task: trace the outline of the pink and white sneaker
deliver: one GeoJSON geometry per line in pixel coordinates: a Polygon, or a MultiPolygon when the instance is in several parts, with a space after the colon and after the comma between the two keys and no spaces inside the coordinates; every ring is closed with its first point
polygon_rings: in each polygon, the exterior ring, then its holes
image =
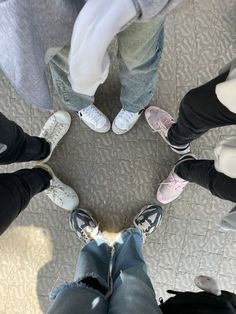
{"type": "Polygon", "coordinates": [[[172,150],[177,153],[182,155],[186,154],[190,152],[190,144],[185,145],[181,146],[171,145],[167,138],[168,132],[170,128],[175,122],[174,120],[169,113],[155,106],[149,106],[145,111],[145,117],[147,122],[154,132],[158,132],[160,135],[172,150]]]}
{"type": "Polygon", "coordinates": [[[191,154],[187,154],[180,158],[173,168],[168,176],[160,185],[157,192],[157,200],[163,204],[167,204],[173,201],[179,197],[183,191],[185,187],[185,186],[190,182],[183,179],[176,174],[175,171],[176,166],[183,162],[191,160],[195,160],[197,159],[195,155],[191,154]]]}

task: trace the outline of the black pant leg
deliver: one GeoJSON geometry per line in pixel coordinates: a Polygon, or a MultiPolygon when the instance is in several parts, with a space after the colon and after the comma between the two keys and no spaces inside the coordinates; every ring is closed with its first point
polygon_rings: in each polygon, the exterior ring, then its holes
{"type": "Polygon", "coordinates": [[[183,99],[180,105],[179,114],[177,121],[170,129],[168,133],[168,139],[172,145],[184,145],[199,137],[210,129],[229,125],[236,124],[236,114],[228,110],[218,99],[215,92],[216,85],[225,81],[228,75],[228,72],[222,74],[203,85],[188,92],[183,99]]]}
{"type": "Polygon", "coordinates": [[[0,164],[8,164],[16,162],[39,160],[45,158],[49,154],[50,150],[50,145],[45,139],[37,137],[33,137],[25,133],[20,126],[18,126],[15,122],[8,119],[0,112],[0,164]]]}
{"type": "Polygon", "coordinates": [[[220,198],[234,202],[236,202],[236,179],[231,178],[219,172],[215,169],[213,160],[188,160],[176,166],[175,173],[182,178],[190,182],[195,183],[207,189],[214,195],[220,198]]]}
{"type": "Polygon", "coordinates": [[[32,197],[38,193],[48,188],[50,184],[51,177],[49,173],[43,169],[37,168],[31,169],[24,169],[13,173],[7,174],[0,174],[0,234],[2,234],[9,226],[23,209],[25,209],[29,202],[32,197]]]}

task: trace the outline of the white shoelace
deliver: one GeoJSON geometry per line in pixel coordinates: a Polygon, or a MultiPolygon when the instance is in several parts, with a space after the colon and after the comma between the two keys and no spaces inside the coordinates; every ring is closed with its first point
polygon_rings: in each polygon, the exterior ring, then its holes
{"type": "Polygon", "coordinates": [[[57,140],[61,135],[61,131],[63,130],[64,126],[65,125],[63,125],[57,121],[55,117],[53,117],[49,124],[48,124],[46,129],[45,130],[43,134],[47,141],[54,145],[56,144],[58,140],[57,140]]]}
{"type": "Polygon", "coordinates": [[[90,106],[86,108],[81,110],[82,115],[83,115],[91,121],[93,122],[98,120],[99,119],[103,117],[102,113],[94,106],[90,106]]]}
{"type": "Polygon", "coordinates": [[[148,232],[147,231],[151,225],[146,219],[144,222],[140,222],[139,224],[139,228],[144,232],[148,232]]]}
{"type": "Polygon", "coordinates": [[[119,118],[126,121],[128,123],[133,119],[134,115],[135,115],[137,114],[129,111],[127,111],[122,109],[119,114],[119,118]]]}

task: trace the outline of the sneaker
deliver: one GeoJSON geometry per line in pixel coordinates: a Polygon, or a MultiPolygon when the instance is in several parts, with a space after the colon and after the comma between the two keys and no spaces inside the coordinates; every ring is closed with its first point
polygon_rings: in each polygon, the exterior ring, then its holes
{"type": "Polygon", "coordinates": [[[134,226],[140,230],[144,237],[148,236],[149,235],[155,231],[155,230],[161,223],[163,215],[162,213],[163,211],[161,207],[157,205],[149,205],[146,207],[142,208],[139,214],[134,218],[133,222],[134,226]]]}
{"type": "Polygon", "coordinates": [[[43,138],[47,139],[46,140],[50,145],[50,154],[44,159],[38,162],[42,163],[46,163],[50,158],[53,152],[53,151],[59,142],[67,132],[69,130],[71,123],[71,117],[69,113],[65,111],[58,111],[51,115],[43,127],[39,136],[39,137],[43,138]]]}
{"type": "Polygon", "coordinates": [[[170,144],[170,143],[167,138],[168,131],[170,128],[175,122],[171,115],[165,111],[155,106],[151,106],[145,110],[145,117],[147,122],[154,132],[158,132],[160,135],[173,151],[177,153],[182,155],[186,154],[190,152],[190,144],[185,145],[181,146],[177,146],[170,144]]]}
{"type": "Polygon", "coordinates": [[[230,212],[223,217],[219,225],[218,226],[223,230],[229,232],[227,231],[231,231],[236,232],[236,205],[230,212]]]}
{"type": "Polygon", "coordinates": [[[78,115],[81,120],[91,129],[96,132],[101,133],[105,133],[109,131],[111,127],[111,124],[107,117],[94,105],[92,103],[91,105],[77,112],[78,115]]]}
{"type": "Polygon", "coordinates": [[[97,236],[102,234],[99,230],[99,225],[89,212],[83,209],[79,208],[77,208],[72,211],[70,215],[69,220],[70,227],[77,235],[82,242],[87,243],[88,243],[96,237],[97,236]]]}
{"type": "Polygon", "coordinates": [[[66,210],[70,211],[76,208],[79,204],[79,199],[77,193],[70,187],[59,180],[56,176],[52,169],[46,164],[40,164],[35,167],[41,168],[45,170],[50,174],[52,178],[50,182],[50,187],[46,190],[44,191],[45,193],[51,200],[54,203],[58,206],[66,210]]]}
{"type": "Polygon", "coordinates": [[[120,111],[115,118],[112,124],[112,129],[114,133],[120,135],[125,133],[131,130],[136,123],[140,117],[143,111],[144,110],[138,111],[140,112],[135,113],[122,109],[120,111]]]}
{"type": "Polygon", "coordinates": [[[183,179],[176,174],[175,171],[176,166],[188,160],[195,160],[197,159],[195,155],[191,154],[188,154],[180,158],[171,171],[168,177],[161,183],[157,192],[157,200],[163,204],[167,204],[178,198],[183,191],[185,187],[189,182],[183,179]]]}
{"type": "Polygon", "coordinates": [[[196,286],[207,293],[212,294],[218,296],[222,295],[221,294],[221,291],[216,280],[214,278],[207,276],[201,275],[196,277],[195,276],[194,282],[196,286]]]}

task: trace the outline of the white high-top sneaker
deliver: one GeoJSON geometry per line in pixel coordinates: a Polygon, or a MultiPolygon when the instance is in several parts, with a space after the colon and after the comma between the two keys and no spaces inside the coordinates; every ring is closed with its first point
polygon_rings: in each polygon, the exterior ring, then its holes
{"type": "Polygon", "coordinates": [[[111,124],[107,117],[94,105],[92,103],[91,105],[77,112],[78,115],[81,120],[91,129],[96,132],[101,133],[105,133],[109,131],[111,127],[111,124]]]}
{"type": "Polygon", "coordinates": [[[122,109],[120,111],[115,118],[112,125],[112,129],[114,133],[119,135],[122,134],[123,134],[131,130],[136,123],[140,117],[143,111],[144,110],[138,111],[140,112],[135,113],[122,109]]]}
{"type": "Polygon", "coordinates": [[[50,158],[53,152],[53,151],[59,142],[67,132],[69,130],[71,122],[71,117],[69,113],[65,111],[58,111],[49,117],[42,129],[40,134],[39,137],[43,138],[47,139],[46,140],[50,145],[50,154],[44,159],[38,162],[43,163],[47,162],[50,158]]]}
{"type": "Polygon", "coordinates": [[[51,168],[46,164],[40,164],[35,167],[43,169],[46,171],[50,174],[52,178],[50,182],[50,187],[46,190],[44,191],[45,193],[51,200],[54,203],[58,206],[66,210],[70,211],[76,208],[79,204],[79,199],[77,193],[70,187],[59,180],[51,168]]]}

